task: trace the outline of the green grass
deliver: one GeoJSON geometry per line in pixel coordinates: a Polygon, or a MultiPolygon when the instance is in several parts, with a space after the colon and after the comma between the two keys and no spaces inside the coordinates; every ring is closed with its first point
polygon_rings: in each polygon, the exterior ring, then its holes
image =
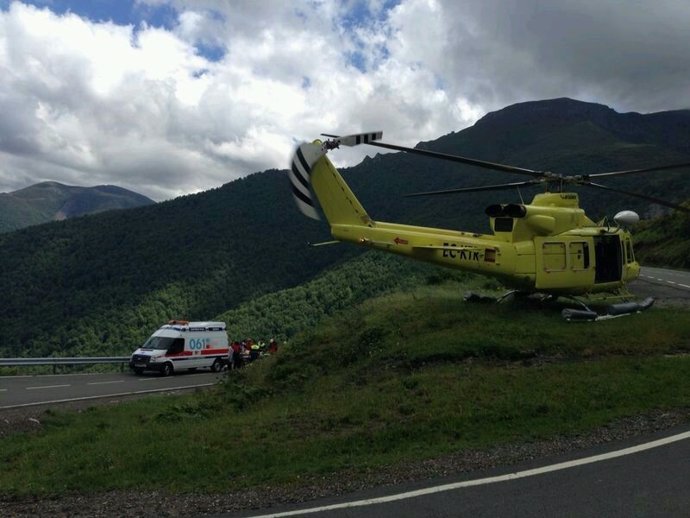
{"type": "Polygon", "coordinates": [[[183,397],[157,396],[112,407],[95,407],[79,414],[52,411],[41,417],[45,427],[39,432],[6,437],[0,455],[0,487],[4,496],[134,488],[220,492],[267,484],[293,485],[344,471],[354,473],[500,444],[537,440],[564,434],[583,433],[619,418],[661,409],[686,408],[690,403],[690,358],[680,353],[690,351],[690,320],[686,311],[654,309],[639,315],[593,324],[567,324],[551,309],[520,311],[509,305],[474,305],[463,303],[455,285],[443,285],[380,297],[341,314],[296,339],[274,357],[232,374],[217,389],[183,397]]]}

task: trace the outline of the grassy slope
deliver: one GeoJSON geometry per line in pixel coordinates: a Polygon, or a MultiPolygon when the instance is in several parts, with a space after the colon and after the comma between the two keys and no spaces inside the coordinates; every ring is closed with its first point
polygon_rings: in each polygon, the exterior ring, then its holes
{"type": "MultiPolygon", "coordinates": [[[[690,214],[679,211],[675,211],[667,216],[650,221],[643,222],[635,236],[635,254],[643,264],[690,269],[690,214]]],[[[684,204],[690,208],[690,200],[684,204]]]]}
{"type": "Polygon", "coordinates": [[[519,310],[508,305],[486,307],[464,303],[457,282],[388,294],[342,312],[294,340],[276,356],[235,373],[213,392],[183,397],[156,397],[111,408],[96,408],[79,415],[52,413],[44,415],[44,429],[29,440],[24,436],[9,437],[2,442],[0,481],[3,495],[54,493],[143,487],[198,492],[200,479],[206,491],[236,490],[260,484],[295,484],[347,470],[349,474],[490,445],[583,432],[621,417],[657,409],[687,407],[690,401],[690,358],[675,353],[690,351],[690,320],[686,311],[655,308],[637,316],[591,324],[566,324],[554,310],[519,310]]]}
{"type": "MultiPolygon", "coordinates": [[[[242,339],[246,337],[262,338],[275,337],[281,340],[289,339],[301,330],[311,328],[324,318],[357,304],[369,298],[396,290],[406,290],[421,283],[437,283],[447,280],[463,281],[470,286],[490,288],[498,285],[496,281],[483,277],[413,261],[393,255],[369,251],[323,273],[314,279],[301,285],[261,296],[221,314],[213,319],[226,322],[232,339],[242,339]]],[[[348,245],[335,245],[343,249],[348,245]]]]}

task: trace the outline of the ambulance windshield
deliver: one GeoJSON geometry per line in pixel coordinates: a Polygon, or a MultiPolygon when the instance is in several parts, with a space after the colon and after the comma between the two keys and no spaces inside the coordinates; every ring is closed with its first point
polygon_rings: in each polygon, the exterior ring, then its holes
{"type": "Polygon", "coordinates": [[[167,337],[151,336],[145,343],[141,348],[151,350],[168,350],[173,343],[175,339],[167,337]]]}

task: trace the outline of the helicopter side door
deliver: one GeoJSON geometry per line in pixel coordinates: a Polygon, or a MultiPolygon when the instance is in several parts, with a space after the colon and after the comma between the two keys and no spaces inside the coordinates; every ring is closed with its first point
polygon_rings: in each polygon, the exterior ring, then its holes
{"type": "Polygon", "coordinates": [[[560,236],[556,237],[534,237],[536,259],[535,286],[536,290],[546,290],[557,289],[578,291],[591,286],[594,282],[595,271],[593,257],[592,238],[583,236],[560,236]]]}
{"type": "Polygon", "coordinates": [[[594,237],[596,268],[595,284],[613,282],[620,282],[622,274],[622,254],[621,241],[619,236],[614,234],[606,234],[594,237]]]}

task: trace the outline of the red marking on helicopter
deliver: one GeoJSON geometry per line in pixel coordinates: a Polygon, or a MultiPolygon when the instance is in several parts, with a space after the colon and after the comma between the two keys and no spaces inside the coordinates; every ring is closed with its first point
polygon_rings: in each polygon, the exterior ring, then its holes
{"type": "Polygon", "coordinates": [[[399,237],[396,237],[394,240],[395,243],[399,245],[402,244],[406,245],[408,244],[408,240],[403,239],[399,237]]]}

